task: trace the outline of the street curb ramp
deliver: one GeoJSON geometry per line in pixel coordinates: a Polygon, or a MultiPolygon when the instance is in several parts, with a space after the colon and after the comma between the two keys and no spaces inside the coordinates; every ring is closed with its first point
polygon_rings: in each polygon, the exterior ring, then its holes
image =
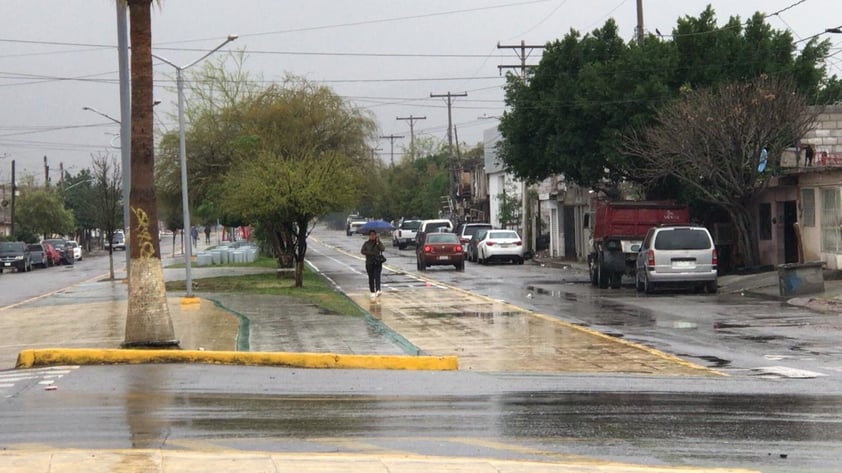
{"type": "Polygon", "coordinates": [[[329,368],[340,369],[417,370],[442,371],[458,370],[458,358],[454,356],[367,355],[357,355],[326,353],[249,352],[186,350],[103,349],[73,349],[50,348],[24,350],[19,353],[15,369],[25,369],[37,367],[76,365],[133,364],[172,363],[223,364],[229,365],[274,366],[325,369],[329,368]]]}

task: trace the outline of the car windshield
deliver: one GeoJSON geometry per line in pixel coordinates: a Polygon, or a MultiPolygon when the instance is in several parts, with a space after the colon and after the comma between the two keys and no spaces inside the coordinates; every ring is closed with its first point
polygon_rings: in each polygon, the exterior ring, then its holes
{"type": "Polygon", "coordinates": [[[43,252],[44,250],[41,244],[33,244],[29,246],[31,252],[32,251],[36,252],[40,251],[43,252]]]}
{"type": "Polygon", "coordinates": [[[455,234],[430,234],[427,238],[427,243],[457,243],[457,239],[455,234]]]}
{"type": "Polygon", "coordinates": [[[513,231],[506,231],[504,232],[490,232],[488,238],[491,239],[518,239],[517,233],[513,231]]]}
{"type": "Polygon", "coordinates": [[[418,229],[421,223],[421,221],[406,221],[401,224],[400,228],[406,230],[412,230],[414,231],[418,229]]]}
{"type": "Polygon", "coordinates": [[[681,228],[677,229],[660,231],[657,235],[654,247],[659,250],[702,250],[711,248],[711,244],[710,239],[705,231],[698,229],[688,229],[681,228]]]}
{"type": "Polygon", "coordinates": [[[0,242],[0,251],[6,252],[11,251],[23,251],[25,246],[23,242],[0,242]]]}

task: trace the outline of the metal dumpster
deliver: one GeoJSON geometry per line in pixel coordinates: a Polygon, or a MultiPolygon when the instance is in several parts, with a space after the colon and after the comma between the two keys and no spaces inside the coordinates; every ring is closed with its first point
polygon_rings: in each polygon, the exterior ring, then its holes
{"type": "Polygon", "coordinates": [[[815,262],[795,263],[778,265],[777,268],[779,284],[779,294],[783,297],[790,297],[824,292],[825,288],[824,281],[824,263],[820,261],[815,262]]]}

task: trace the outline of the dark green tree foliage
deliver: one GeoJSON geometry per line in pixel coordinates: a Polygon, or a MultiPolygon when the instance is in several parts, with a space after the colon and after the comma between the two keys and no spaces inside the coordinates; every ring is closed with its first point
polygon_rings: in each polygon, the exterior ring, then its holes
{"type": "Polygon", "coordinates": [[[374,206],[368,215],[393,219],[404,217],[433,218],[438,216],[441,197],[449,195],[448,156],[446,151],[439,149],[436,154],[420,157],[414,160],[404,159],[393,167],[383,167],[377,180],[383,183],[381,192],[373,198],[374,206]]]}
{"type": "Polygon", "coordinates": [[[26,237],[31,243],[33,236],[40,235],[48,239],[54,235],[64,235],[73,231],[75,224],[73,214],[70,210],[66,209],[61,196],[54,188],[28,188],[23,191],[16,204],[16,238],[26,237]]]}
{"type": "Polygon", "coordinates": [[[506,88],[506,102],[509,108],[501,120],[500,127],[504,139],[499,146],[499,156],[517,177],[535,181],[563,173],[569,181],[614,195],[620,181],[627,180],[647,185],[663,198],[673,194],[679,188],[670,179],[642,180],[636,172],[634,160],[622,151],[623,136],[631,129],[650,125],[658,108],[679,96],[680,91],[754,78],[761,74],[790,79],[808,99],[828,101],[834,95],[825,93],[823,87],[838,87],[836,80],[826,81],[822,59],[828,55],[830,43],[815,38],[805,43],[798,54],[790,33],[771,29],[760,12],[744,22],[737,17],[718,27],[713,9],[709,7],[697,17],[681,17],[670,38],[646,37],[643,45],[620,39],[615,21],[609,19],[602,27],[582,37],[576,30],[549,44],[538,67],[532,70],[526,83],[510,74],[506,88]]]}

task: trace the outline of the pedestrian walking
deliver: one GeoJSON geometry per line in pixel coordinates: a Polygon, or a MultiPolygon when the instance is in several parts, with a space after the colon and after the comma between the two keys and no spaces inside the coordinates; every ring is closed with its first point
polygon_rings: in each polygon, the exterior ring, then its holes
{"type": "Polygon", "coordinates": [[[361,254],[365,255],[366,259],[365,263],[370,292],[370,300],[375,301],[380,297],[381,293],[382,254],[385,249],[384,245],[380,240],[376,231],[371,229],[368,234],[368,240],[365,241],[361,249],[361,254]]]}
{"type": "Polygon", "coordinates": [[[191,227],[191,235],[193,242],[193,246],[198,246],[198,232],[197,228],[195,226],[191,227]]]}
{"type": "Polygon", "coordinates": [[[209,225],[206,225],[204,229],[206,245],[207,244],[208,246],[211,242],[210,236],[211,234],[211,230],[209,225]]]}

